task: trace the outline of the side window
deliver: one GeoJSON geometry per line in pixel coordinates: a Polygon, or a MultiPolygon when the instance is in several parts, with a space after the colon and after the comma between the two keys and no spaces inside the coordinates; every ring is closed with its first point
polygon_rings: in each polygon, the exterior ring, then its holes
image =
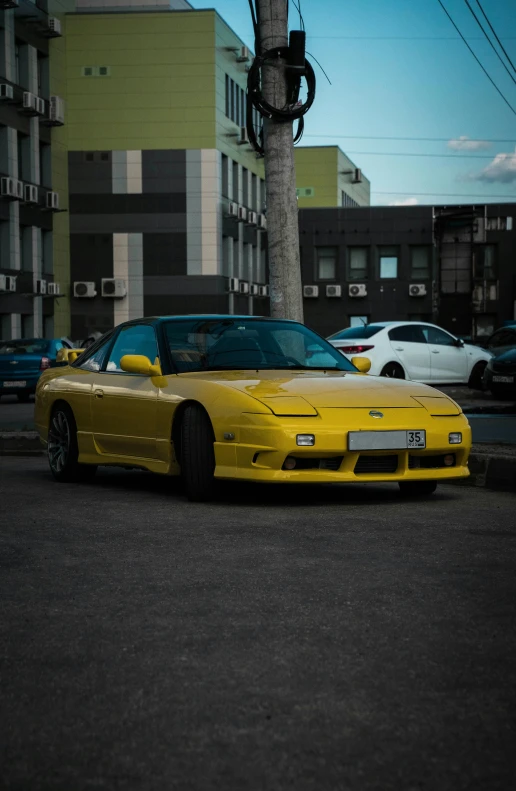
{"type": "Polygon", "coordinates": [[[433,344],[447,346],[455,346],[455,339],[447,333],[437,328],[429,326],[423,326],[423,333],[428,343],[433,344]]]}
{"type": "Polygon", "coordinates": [[[426,343],[426,339],[419,325],[405,325],[391,329],[388,334],[391,341],[400,341],[418,343],[426,343]]]}
{"type": "Polygon", "coordinates": [[[153,327],[149,325],[133,325],[122,329],[118,335],[107,362],[106,371],[111,372],[122,372],[120,365],[121,358],[125,355],[145,355],[153,364],[158,354],[157,344],[155,332],[153,327]]]}
{"type": "Polygon", "coordinates": [[[112,336],[110,336],[99,346],[95,345],[92,349],[87,351],[79,358],[77,363],[74,367],[89,371],[96,372],[100,371],[104,361],[112,336]]]}
{"type": "Polygon", "coordinates": [[[516,334],[509,331],[503,330],[493,336],[489,344],[489,348],[498,348],[506,346],[516,345],[516,334]]]}

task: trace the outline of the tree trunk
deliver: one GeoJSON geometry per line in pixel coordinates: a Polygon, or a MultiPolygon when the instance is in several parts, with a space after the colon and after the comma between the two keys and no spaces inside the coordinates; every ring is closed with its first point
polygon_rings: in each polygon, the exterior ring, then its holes
{"type": "MultiPolygon", "coordinates": [[[[270,279],[270,303],[272,316],[303,321],[303,307],[300,262],[298,216],[292,122],[278,122],[272,119],[264,119],[265,178],[266,188],[268,251],[270,279]]],[[[288,46],[288,27],[287,22],[288,0],[257,0],[260,38],[263,53],[276,46],[288,46]]],[[[267,63],[262,70],[262,92],[265,100],[275,107],[282,108],[286,105],[287,85],[285,63],[279,59],[267,63]]]]}

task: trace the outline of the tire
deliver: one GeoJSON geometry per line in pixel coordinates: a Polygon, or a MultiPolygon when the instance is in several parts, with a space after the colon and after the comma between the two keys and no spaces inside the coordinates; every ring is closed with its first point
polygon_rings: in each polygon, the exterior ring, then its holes
{"type": "Polygon", "coordinates": [[[394,362],[390,362],[384,366],[380,374],[382,376],[390,378],[405,379],[405,375],[403,369],[399,364],[394,362]]]}
{"type": "Polygon", "coordinates": [[[472,389],[481,390],[483,389],[483,377],[485,369],[487,362],[477,362],[473,368],[468,382],[468,387],[472,389]]]}
{"type": "Polygon", "coordinates": [[[97,465],[79,464],[78,459],[79,453],[77,439],[77,429],[75,419],[71,408],[66,404],[56,406],[53,410],[50,421],[47,445],[47,455],[51,472],[55,480],[62,482],[84,482],[92,480],[97,470],[97,465]]]}
{"type": "Polygon", "coordinates": [[[204,502],[210,500],[213,496],[215,488],[214,472],[215,468],[214,437],[212,425],[206,412],[200,405],[193,404],[186,407],[181,424],[181,473],[188,499],[193,502],[204,502]]]}
{"type": "Polygon", "coordinates": [[[437,487],[437,481],[427,480],[423,481],[411,481],[399,482],[400,494],[405,497],[425,497],[434,493],[437,487]]]}
{"type": "Polygon", "coordinates": [[[29,402],[31,393],[24,392],[26,393],[19,393],[17,394],[17,398],[20,403],[27,403],[29,402]]]}

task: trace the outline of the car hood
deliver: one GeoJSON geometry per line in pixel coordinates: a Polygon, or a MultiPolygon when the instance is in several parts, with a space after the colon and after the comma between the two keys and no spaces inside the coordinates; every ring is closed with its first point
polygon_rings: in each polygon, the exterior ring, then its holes
{"type": "Polygon", "coordinates": [[[308,371],[292,372],[270,370],[266,371],[230,371],[187,374],[231,387],[256,399],[268,406],[277,414],[293,414],[294,399],[298,399],[298,408],[303,401],[315,408],[362,408],[366,407],[431,408],[432,414],[460,414],[460,408],[448,397],[429,386],[408,381],[343,372],[308,371]]]}
{"type": "Polygon", "coordinates": [[[496,363],[516,363],[516,347],[506,351],[501,354],[497,355],[495,358],[496,363]]]}

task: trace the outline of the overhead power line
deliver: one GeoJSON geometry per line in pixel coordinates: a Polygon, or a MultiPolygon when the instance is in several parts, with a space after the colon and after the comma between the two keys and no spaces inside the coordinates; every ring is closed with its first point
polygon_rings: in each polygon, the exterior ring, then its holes
{"type": "MultiPolygon", "coordinates": [[[[516,68],[504,47],[500,39],[496,33],[479,0],[476,0],[477,4],[479,7],[485,19],[497,41],[514,71],[516,72],[516,68]]],[[[504,40],[509,40],[508,38],[504,40]]]]}
{"type": "Polygon", "coordinates": [[[445,154],[423,153],[399,152],[388,152],[366,151],[357,151],[347,150],[346,154],[361,155],[388,156],[409,157],[449,158],[457,159],[461,158],[465,158],[481,160],[493,160],[493,155],[489,156],[466,154],[445,154]]]}
{"type": "Polygon", "coordinates": [[[457,141],[467,143],[471,142],[490,143],[516,143],[516,136],[508,139],[472,138],[462,141],[457,138],[449,137],[444,138],[424,137],[378,136],[352,135],[330,134],[306,134],[305,137],[321,138],[340,139],[381,140],[410,141],[433,142],[444,142],[457,141]]]}
{"type": "Polygon", "coordinates": [[[486,39],[501,63],[504,68],[513,82],[516,84],[516,80],[515,78],[507,66],[496,48],[489,37],[486,31],[470,4],[468,0],[464,0],[464,1],[484,35],[486,39]]]}
{"type": "MultiPolygon", "coordinates": [[[[462,38],[455,36],[357,36],[353,35],[349,36],[319,36],[307,35],[307,39],[330,40],[379,40],[377,41],[388,40],[429,41],[460,41],[462,38]]],[[[481,41],[485,39],[480,36],[468,36],[467,39],[471,41],[481,41]]],[[[516,40],[516,37],[504,37],[504,41],[511,41],[516,40]]]]}
{"type": "Polygon", "coordinates": [[[445,193],[439,192],[432,193],[408,192],[396,192],[372,190],[370,194],[401,196],[410,196],[417,197],[426,196],[433,197],[437,196],[448,197],[484,198],[505,198],[516,199],[516,195],[486,195],[486,193],[478,194],[445,193]]]}
{"type": "Polygon", "coordinates": [[[509,102],[489,74],[465,38],[445,7],[442,0],[437,0],[437,1],[454,27],[457,31],[467,47],[487,77],[501,97],[505,103],[516,116],[516,110],[509,102]]]}

